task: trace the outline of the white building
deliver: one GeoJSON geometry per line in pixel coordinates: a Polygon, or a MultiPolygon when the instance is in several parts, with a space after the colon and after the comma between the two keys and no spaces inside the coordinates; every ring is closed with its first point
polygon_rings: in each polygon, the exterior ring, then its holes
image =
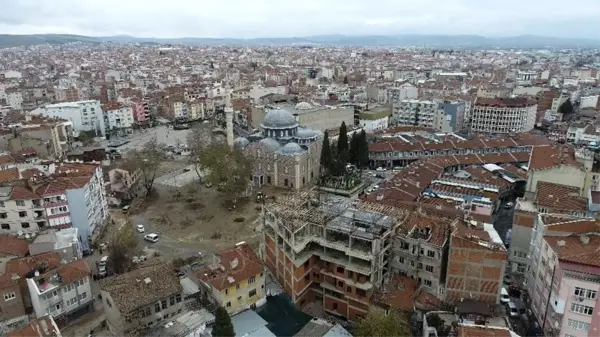
{"type": "Polygon", "coordinates": [[[12,108],[18,110],[20,110],[22,106],[23,100],[22,93],[16,89],[9,89],[11,90],[7,90],[6,97],[7,104],[12,108]]]}
{"type": "Polygon", "coordinates": [[[94,296],[91,289],[90,282],[90,270],[85,261],[81,259],[76,260],[49,271],[39,270],[35,271],[34,277],[27,279],[27,284],[32,304],[36,317],[40,318],[50,314],[54,319],[61,318],[67,319],[83,311],[88,312],[93,310],[94,296]]]}
{"type": "Polygon", "coordinates": [[[176,119],[179,118],[188,118],[188,107],[187,103],[183,102],[175,102],[173,105],[173,114],[176,119]]]}
{"type": "Polygon", "coordinates": [[[473,106],[473,110],[470,116],[470,127],[472,132],[501,133],[527,132],[532,130],[535,124],[537,111],[537,102],[524,98],[478,98],[473,106]]]}
{"type": "Polygon", "coordinates": [[[589,96],[584,96],[580,97],[580,108],[594,108],[598,105],[599,95],[591,95],[589,96]]]}
{"type": "MultiPolygon", "coordinates": [[[[413,100],[418,98],[418,88],[410,83],[399,84],[394,86],[387,89],[387,99],[388,103],[393,103],[398,102],[402,100],[413,100]]],[[[396,83],[400,83],[399,79],[396,83]]]]}
{"type": "Polygon", "coordinates": [[[128,106],[121,106],[110,109],[107,109],[104,113],[104,118],[105,128],[108,130],[127,128],[132,128],[134,121],[133,111],[132,107],[128,106]]]}
{"type": "Polygon", "coordinates": [[[371,133],[382,130],[387,129],[389,125],[389,120],[391,112],[391,108],[380,107],[364,112],[359,115],[359,124],[367,133],[371,133]]]}
{"type": "Polygon", "coordinates": [[[39,114],[50,117],[54,117],[64,119],[72,122],[73,128],[75,132],[89,131],[93,131],[100,135],[105,136],[106,132],[102,108],[98,100],[89,100],[85,101],[68,102],[48,105],[42,108],[31,111],[35,114],[39,114]]]}
{"type": "Polygon", "coordinates": [[[425,127],[433,127],[434,123],[434,119],[438,112],[437,103],[433,101],[423,100],[416,100],[401,100],[393,104],[392,113],[392,124],[403,125],[413,125],[425,127]]]}

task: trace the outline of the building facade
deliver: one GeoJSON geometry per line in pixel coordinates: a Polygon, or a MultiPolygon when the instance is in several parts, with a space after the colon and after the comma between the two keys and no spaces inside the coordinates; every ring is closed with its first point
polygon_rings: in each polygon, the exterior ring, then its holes
{"type": "Polygon", "coordinates": [[[525,98],[478,98],[475,102],[468,122],[471,132],[496,133],[518,133],[532,131],[535,125],[537,113],[537,102],[525,98]]]}
{"type": "Polygon", "coordinates": [[[94,132],[99,135],[106,136],[106,129],[104,121],[104,115],[99,101],[95,100],[88,100],[86,101],[82,101],[70,102],[46,105],[45,107],[32,111],[33,114],[40,114],[45,116],[58,118],[72,122],[72,127],[75,132],[94,132]]]}

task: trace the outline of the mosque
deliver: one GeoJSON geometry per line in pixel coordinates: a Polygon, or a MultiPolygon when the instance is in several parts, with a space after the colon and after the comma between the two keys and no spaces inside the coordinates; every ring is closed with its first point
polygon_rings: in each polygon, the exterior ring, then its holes
{"type": "MultiPolygon", "coordinates": [[[[300,189],[317,181],[320,169],[320,158],[323,139],[323,133],[299,125],[297,118],[287,109],[269,109],[260,126],[260,131],[246,138],[238,137],[233,142],[233,146],[244,151],[245,155],[252,159],[254,163],[253,182],[255,186],[274,186],[295,189],[300,189]]],[[[301,102],[296,105],[296,109],[302,109],[307,103],[301,102]]]]}

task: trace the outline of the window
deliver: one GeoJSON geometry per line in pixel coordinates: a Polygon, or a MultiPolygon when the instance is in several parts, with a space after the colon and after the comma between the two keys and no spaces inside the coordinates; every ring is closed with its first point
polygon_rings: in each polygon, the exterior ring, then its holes
{"type": "Polygon", "coordinates": [[[30,224],[27,222],[23,222],[22,224],[21,222],[21,227],[24,228],[30,228],[30,224]]]}
{"type": "Polygon", "coordinates": [[[340,273],[344,273],[344,267],[338,266],[337,268],[337,272],[340,273]]]}
{"type": "Polygon", "coordinates": [[[419,269],[419,270],[423,269],[423,265],[420,261],[417,265],[417,269],[419,269]]]}
{"type": "Polygon", "coordinates": [[[163,310],[167,308],[167,300],[162,300],[161,303],[161,307],[163,310]]]}
{"type": "Polygon", "coordinates": [[[155,312],[160,312],[161,310],[160,302],[156,302],[158,303],[155,303],[155,312]]]}
{"type": "Polygon", "coordinates": [[[14,292],[10,292],[8,293],[4,293],[4,300],[7,301],[11,300],[15,298],[16,298],[16,296],[14,292]]]}
{"type": "Polygon", "coordinates": [[[361,297],[366,297],[366,291],[362,289],[356,289],[356,294],[361,297]]]}
{"type": "Polygon", "coordinates": [[[3,201],[0,201],[0,207],[5,207],[5,205],[3,201]]]}
{"type": "Polygon", "coordinates": [[[147,317],[151,315],[151,311],[150,307],[145,307],[147,308],[142,309],[141,314],[142,317],[147,317]]]}
{"type": "Polygon", "coordinates": [[[179,303],[182,301],[181,294],[178,294],[174,297],[176,297],[176,302],[179,303]]]}
{"type": "Polygon", "coordinates": [[[516,251],[514,251],[513,254],[515,257],[522,258],[527,258],[527,253],[516,251]]]}
{"type": "Polygon", "coordinates": [[[228,295],[228,289],[225,289],[225,294],[228,295]]]}
{"type": "Polygon", "coordinates": [[[7,218],[7,213],[0,213],[0,218],[4,219],[7,218]]]}
{"type": "Polygon", "coordinates": [[[253,276],[254,277],[250,277],[248,280],[248,284],[254,283],[255,281],[255,277],[253,276]]]}
{"type": "Polygon", "coordinates": [[[578,287],[576,287],[574,293],[575,296],[578,296],[583,297],[587,299],[595,300],[597,297],[597,292],[594,290],[586,289],[578,287]]]}
{"type": "Polygon", "coordinates": [[[2,229],[9,230],[11,229],[9,224],[0,224],[0,228],[2,229]]]}
{"type": "Polygon", "coordinates": [[[171,297],[170,300],[170,306],[176,305],[175,304],[175,297],[171,297]]]}
{"type": "Polygon", "coordinates": [[[573,303],[571,307],[571,311],[573,311],[573,312],[585,315],[592,315],[593,313],[593,307],[573,303]]]}
{"type": "Polygon", "coordinates": [[[435,258],[435,251],[429,250],[427,252],[427,256],[431,258],[435,258]]]}
{"type": "Polygon", "coordinates": [[[248,295],[250,298],[254,296],[256,296],[257,293],[255,289],[254,289],[250,291],[248,295]]]}
{"type": "Polygon", "coordinates": [[[27,217],[27,212],[25,211],[21,211],[17,214],[19,214],[19,217],[27,217]]]}
{"type": "Polygon", "coordinates": [[[569,319],[568,322],[568,326],[576,330],[586,331],[586,333],[589,329],[590,325],[591,324],[583,322],[575,320],[569,319]]]}
{"type": "Polygon", "coordinates": [[[405,262],[405,261],[404,257],[399,257],[399,262],[400,264],[404,264],[405,262]]]}
{"type": "Polygon", "coordinates": [[[106,302],[109,307],[112,308],[112,304],[111,301],[107,298],[106,297],[106,302]]]}
{"type": "Polygon", "coordinates": [[[25,206],[25,201],[21,200],[16,200],[16,205],[19,206],[25,206]]]}
{"type": "Polygon", "coordinates": [[[432,273],[434,272],[434,267],[429,265],[426,265],[425,268],[426,271],[432,273]]]}
{"type": "Polygon", "coordinates": [[[226,305],[226,307],[231,307],[231,302],[227,302],[226,305]]]}
{"type": "Polygon", "coordinates": [[[427,287],[431,287],[432,285],[432,281],[427,279],[424,279],[423,281],[423,285],[425,285],[427,287]]]}
{"type": "Polygon", "coordinates": [[[407,242],[401,241],[400,244],[400,248],[403,250],[408,250],[409,248],[409,244],[407,242]]]}

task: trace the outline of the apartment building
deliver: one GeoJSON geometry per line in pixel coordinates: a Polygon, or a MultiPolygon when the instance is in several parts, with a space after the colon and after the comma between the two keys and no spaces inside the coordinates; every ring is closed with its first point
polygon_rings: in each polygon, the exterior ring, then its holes
{"type": "Polygon", "coordinates": [[[507,269],[506,274],[510,276],[511,283],[518,286],[522,286],[527,274],[529,267],[529,262],[528,258],[529,254],[529,246],[532,238],[535,221],[537,213],[535,212],[520,210],[516,210],[513,219],[513,223],[510,234],[507,241],[509,245],[507,269]]]}
{"type": "Polygon", "coordinates": [[[147,264],[127,273],[113,276],[100,281],[100,292],[107,324],[111,332],[118,335],[126,335],[140,333],[149,328],[161,324],[165,324],[184,311],[183,294],[183,288],[178,277],[173,272],[172,267],[164,263],[147,264]]]}
{"type": "Polygon", "coordinates": [[[425,100],[420,100],[414,99],[412,100],[403,100],[393,103],[392,114],[392,124],[401,125],[411,125],[429,128],[433,128],[437,121],[437,117],[438,113],[437,108],[438,107],[437,102],[425,100]]]}
{"type": "Polygon", "coordinates": [[[245,242],[241,242],[233,248],[220,251],[212,256],[212,260],[207,268],[197,271],[196,275],[205,296],[212,302],[227,309],[231,316],[242,311],[259,306],[266,301],[265,292],[265,279],[262,263],[260,259],[245,242]]]}
{"type": "Polygon", "coordinates": [[[100,102],[97,100],[88,100],[45,105],[47,106],[32,111],[32,114],[37,114],[49,117],[59,118],[71,122],[74,132],[93,132],[98,135],[105,136],[106,134],[106,129],[104,121],[104,116],[100,102]]]}
{"type": "Polygon", "coordinates": [[[503,134],[528,132],[534,129],[537,113],[537,103],[533,100],[525,98],[477,98],[473,107],[469,122],[471,132],[493,133],[494,134],[499,133],[503,134]]]}
{"type": "Polygon", "coordinates": [[[63,158],[66,152],[70,150],[72,130],[70,122],[50,121],[41,121],[38,123],[21,123],[13,125],[6,129],[0,132],[0,146],[6,150],[15,153],[23,151],[34,151],[41,158],[52,158],[56,159],[63,158]]]}
{"type": "Polygon", "coordinates": [[[579,218],[568,215],[556,214],[538,214],[535,223],[535,234],[532,239],[529,252],[530,266],[527,281],[527,289],[530,296],[531,308],[538,321],[548,335],[557,336],[597,336],[600,328],[600,318],[597,314],[599,306],[600,279],[598,249],[600,245],[600,224],[597,220],[589,218],[579,218]]]}
{"type": "Polygon", "coordinates": [[[444,263],[448,241],[448,235],[451,227],[451,223],[444,219],[428,216],[420,212],[416,212],[409,215],[398,228],[393,244],[393,252],[392,269],[394,273],[410,277],[418,281],[418,284],[424,288],[428,292],[435,296],[443,296],[443,285],[445,277],[444,273],[442,272],[445,268],[444,263]]]}
{"type": "Polygon", "coordinates": [[[302,307],[309,303],[316,303],[323,306],[324,312],[344,317],[352,321],[365,316],[369,309],[370,301],[376,286],[382,283],[387,266],[390,260],[393,227],[402,219],[366,209],[356,209],[347,199],[319,197],[315,191],[304,191],[277,199],[275,203],[266,204],[262,212],[263,232],[262,258],[268,268],[283,286],[284,290],[298,306],[302,307]]]}
{"type": "Polygon", "coordinates": [[[537,212],[542,213],[552,213],[571,214],[575,216],[591,216],[588,211],[588,198],[581,196],[582,192],[579,187],[570,186],[543,181],[538,181],[536,191],[535,197],[533,201],[534,206],[537,212]]]}
{"type": "Polygon", "coordinates": [[[500,292],[508,258],[507,251],[502,240],[491,224],[482,224],[472,220],[458,222],[454,227],[450,238],[446,280],[445,285],[445,301],[453,304],[458,303],[465,299],[470,299],[489,304],[498,304],[500,299],[500,292]]]}
{"type": "Polygon", "coordinates": [[[133,108],[130,106],[125,106],[117,102],[109,102],[103,106],[103,119],[105,126],[105,130],[114,130],[128,128],[126,129],[132,128],[135,121],[134,117],[133,108]]]}
{"type": "Polygon", "coordinates": [[[72,262],[60,265],[58,268],[52,269],[37,268],[31,271],[27,279],[27,283],[32,306],[37,318],[41,318],[47,315],[51,315],[56,320],[66,323],[71,319],[78,317],[84,312],[89,312],[93,311],[94,296],[91,289],[91,272],[84,260],[79,259],[72,262]]]}
{"type": "Polygon", "coordinates": [[[404,100],[412,100],[417,99],[418,95],[418,87],[415,86],[409,83],[404,83],[403,84],[401,80],[397,80],[392,87],[387,88],[387,102],[391,104],[404,100]]]}
{"type": "Polygon", "coordinates": [[[18,278],[13,275],[7,274],[0,274],[0,321],[5,322],[12,322],[13,320],[17,321],[21,319],[27,318],[18,278]]]}

